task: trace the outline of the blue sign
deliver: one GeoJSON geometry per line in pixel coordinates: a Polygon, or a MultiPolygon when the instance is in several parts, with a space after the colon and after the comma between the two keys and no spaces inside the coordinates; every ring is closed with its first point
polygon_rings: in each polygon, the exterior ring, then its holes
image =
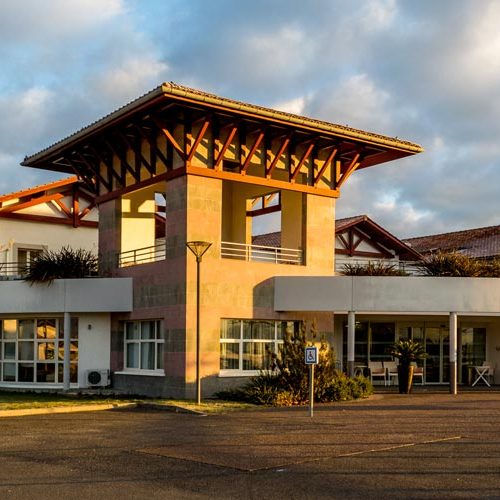
{"type": "Polygon", "coordinates": [[[305,350],[305,364],[308,365],[313,365],[318,364],[318,348],[316,347],[306,347],[305,350]]]}

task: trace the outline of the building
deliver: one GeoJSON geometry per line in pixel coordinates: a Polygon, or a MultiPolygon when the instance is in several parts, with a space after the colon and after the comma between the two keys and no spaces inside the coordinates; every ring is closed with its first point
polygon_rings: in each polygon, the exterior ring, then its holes
{"type": "Polygon", "coordinates": [[[298,328],[301,321],[316,318],[319,330],[333,341],[334,325],[332,311],[277,310],[274,304],[276,276],[306,276],[331,277],[334,271],[334,212],[341,188],[353,172],[422,152],[422,148],[410,142],[251,105],[169,83],[163,84],[147,94],[42,151],[26,158],[22,165],[66,173],[76,172],[88,190],[94,190],[99,208],[99,251],[103,276],[127,277],[133,280],[133,311],[111,314],[111,367],[114,387],[137,393],[183,397],[193,396],[196,378],[196,261],[186,248],[186,242],[198,240],[212,243],[201,265],[201,372],[204,395],[242,382],[243,378],[267,366],[266,348],[275,349],[287,330],[298,328]],[[252,244],[253,229],[269,213],[279,219],[280,245],[262,250],[252,244]],[[163,216],[165,231],[157,228],[163,216]]]}
{"type": "Polygon", "coordinates": [[[417,251],[423,254],[427,254],[437,251],[456,251],[473,258],[482,259],[492,259],[500,257],[500,225],[485,227],[440,234],[409,238],[403,241],[417,251]]]}
{"type": "Polygon", "coordinates": [[[130,280],[93,279],[89,280],[58,280],[51,285],[29,285],[19,280],[33,257],[45,250],[56,251],[64,246],[97,252],[97,211],[93,195],[75,176],[65,179],[0,196],[0,350],[0,385],[4,387],[58,388],[63,387],[64,370],[67,370],[67,385],[73,387],[89,387],[88,373],[97,370],[102,384],[107,384],[110,364],[110,310],[131,310],[132,293],[130,280]]]}
{"type": "Polygon", "coordinates": [[[23,270],[34,256],[45,250],[58,250],[64,246],[84,249],[97,253],[97,221],[98,217],[93,194],[87,190],[77,178],[73,176],[65,179],[0,196],[0,279],[14,278],[21,275],[23,270]]]}
{"type": "Polygon", "coordinates": [[[485,359],[500,362],[500,288],[496,279],[405,277],[363,277],[335,275],[335,247],[343,258],[369,258],[373,254],[398,263],[416,252],[365,217],[341,223],[335,236],[335,203],[345,182],[355,171],[420,153],[423,148],[410,142],[243,103],[173,84],[167,83],[25,160],[23,166],[76,174],[84,189],[94,194],[99,210],[99,238],[100,278],[84,280],[56,280],[50,296],[43,287],[10,281],[9,300],[0,306],[4,348],[14,335],[17,344],[6,346],[10,358],[2,357],[4,384],[12,384],[12,370],[16,370],[16,384],[41,385],[43,377],[42,361],[25,346],[23,318],[37,320],[28,326],[34,353],[44,346],[44,318],[55,318],[51,338],[65,338],[47,383],[80,386],[94,385],[89,372],[111,373],[112,387],[134,393],[191,398],[195,393],[198,358],[204,396],[238,384],[267,366],[269,349],[276,350],[284,334],[315,318],[319,331],[335,346],[348,371],[354,373],[355,365],[386,358],[385,348],[400,336],[422,339],[431,357],[425,367],[426,383],[447,383],[455,391],[457,379],[465,382],[470,368],[485,359]],[[197,313],[197,262],[185,245],[196,240],[211,244],[201,263],[200,322],[197,313]],[[265,245],[255,241],[266,217],[273,216],[279,237],[265,245]],[[71,344],[78,336],[79,364],[71,372],[71,344]],[[197,326],[201,333],[200,358],[197,354],[197,326]],[[18,315],[16,326],[5,323],[14,313],[18,315]],[[26,349],[32,358],[24,360],[26,349]]]}

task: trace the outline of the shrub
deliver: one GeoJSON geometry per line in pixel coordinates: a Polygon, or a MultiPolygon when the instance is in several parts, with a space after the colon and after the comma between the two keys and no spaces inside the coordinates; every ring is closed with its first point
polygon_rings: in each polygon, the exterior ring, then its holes
{"type": "Polygon", "coordinates": [[[381,262],[369,262],[365,264],[358,263],[354,264],[347,263],[343,265],[342,274],[348,276],[406,276],[409,274],[400,269],[394,264],[388,264],[381,262]]]}
{"type": "Polygon", "coordinates": [[[441,251],[427,255],[421,262],[416,265],[421,274],[429,276],[458,277],[500,277],[500,258],[496,258],[492,260],[481,260],[472,258],[457,252],[444,252],[441,251]]]}
{"type": "Polygon", "coordinates": [[[35,257],[26,270],[24,279],[31,284],[36,283],[50,283],[55,279],[59,279],[84,278],[96,274],[98,266],[98,259],[92,252],[82,249],[78,249],[74,250],[69,247],[64,247],[57,251],[45,251],[35,257]]]}
{"type": "MultiPolygon", "coordinates": [[[[222,399],[243,401],[259,404],[278,406],[288,406],[304,404],[309,401],[309,368],[304,361],[304,355],[305,347],[311,345],[317,336],[315,325],[313,321],[310,331],[311,342],[307,340],[305,322],[300,329],[285,337],[278,356],[269,352],[274,370],[261,372],[258,376],[254,377],[243,387],[239,389],[219,392],[216,396],[222,399]]],[[[335,369],[335,355],[333,350],[324,339],[320,340],[318,365],[315,366],[314,387],[314,399],[318,402],[325,402],[345,400],[368,396],[373,391],[370,381],[363,377],[349,378],[343,373],[335,369]]]]}

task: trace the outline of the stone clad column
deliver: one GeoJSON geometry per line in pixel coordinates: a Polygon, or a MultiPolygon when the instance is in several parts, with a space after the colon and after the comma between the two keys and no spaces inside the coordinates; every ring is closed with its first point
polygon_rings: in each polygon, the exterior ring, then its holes
{"type": "Polygon", "coordinates": [[[450,312],[449,321],[449,354],[450,376],[450,394],[457,394],[457,313],[453,312],[450,312]]]}
{"type": "Polygon", "coordinates": [[[348,311],[348,326],[347,349],[347,371],[349,376],[354,376],[354,371],[355,349],[355,311],[348,311]]]}

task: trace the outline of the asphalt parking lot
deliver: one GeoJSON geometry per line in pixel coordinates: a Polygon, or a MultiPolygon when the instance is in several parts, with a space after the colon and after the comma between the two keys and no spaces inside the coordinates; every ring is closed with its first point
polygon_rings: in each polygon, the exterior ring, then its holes
{"type": "Polygon", "coordinates": [[[225,498],[254,499],[281,498],[500,498],[500,392],[450,394],[379,395],[364,401],[316,407],[314,419],[308,418],[306,408],[269,409],[205,416],[146,410],[121,410],[8,418],[1,418],[0,463],[0,498],[152,499],[161,498],[225,498]]]}

